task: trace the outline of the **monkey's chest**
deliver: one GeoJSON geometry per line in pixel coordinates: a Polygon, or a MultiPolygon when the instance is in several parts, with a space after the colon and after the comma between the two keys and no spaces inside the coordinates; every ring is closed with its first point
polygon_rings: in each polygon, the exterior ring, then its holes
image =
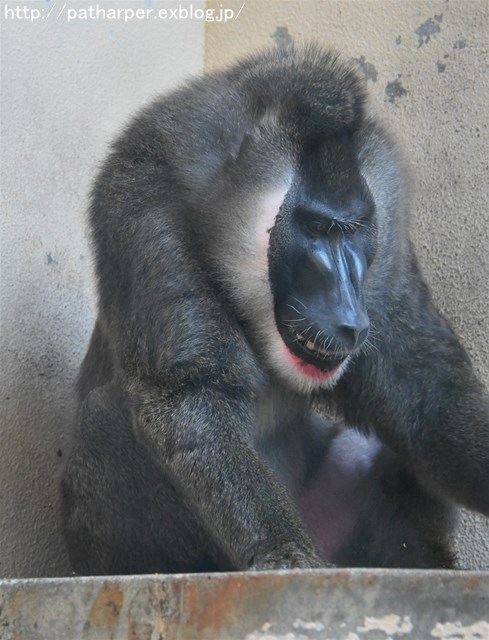
{"type": "Polygon", "coordinates": [[[308,435],[309,427],[309,404],[300,397],[287,391],[280,387],[268,387],[257,403],[255,423],[256,424],[255,447],[258,453],[272,469],[280,481],[289,491],[293,497],[297,495],[304,482],[307,472],[307,462],[304,449],[304,443],[308,435]]]}

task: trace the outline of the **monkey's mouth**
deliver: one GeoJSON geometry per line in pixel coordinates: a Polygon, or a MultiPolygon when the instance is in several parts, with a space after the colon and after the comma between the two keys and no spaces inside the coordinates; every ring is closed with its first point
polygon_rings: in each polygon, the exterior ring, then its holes
{"type": "Polygon", "coordinates": [[[307,375],[310,366],[322,373],[333,375],[350,354],[343,354],[333,353],[298,332],[291,332],[286,335],[282,335],[286,347],[294,358],[295,364],[302,367],[307,375]]]}

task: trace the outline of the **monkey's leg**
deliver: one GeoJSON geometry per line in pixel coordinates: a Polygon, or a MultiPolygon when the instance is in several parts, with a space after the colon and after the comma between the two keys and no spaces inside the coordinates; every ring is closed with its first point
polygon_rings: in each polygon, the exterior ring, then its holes
{"type": "Polygon", "coordinates": [[[80,411],[80,428],[75,446],[64,474],[62,485],[64,526],[73,568],[78,574],[123,574],[140,573],[225,570],[230,568],[229,564],[210,541],[208,535],[191,514],[171,484],[133,435],[131,422],[124,400],[115,388],[106,387],[93,390],[82,404],[80,411]]]}
{"type": "Polygon", "coordinates": [[[357,356],[335,390],[348,423],[374,432],[396,452],[415,473],[417,478],[433,492],[489,515],[489,396],[476,378],[467,355],[447,323],[435,310],[412,257],[410,272],[391,284],[390,293],[380,296],[387,299],[370,300],[371,315],[377,330],[375,341],[376,350],[357,356]]]}
{"type": "Polygon", "coordinates": [[[377,567],[394,568],[450,568],[454,567],[453,531],[456,520],[454,509],[443,500],[431,495],[421,487],[412,474],[403,466],[398,458],[390,452],[378,462],[369,483],[367,495],[352,531],[338,551],[332,557],[332,561],[339,566],[377,567]]]}
{"type": "Polygon", "coordinates": [[[423,491],[397,457],[373,435],[366,436],[350,428],[343,428],[333,439],[325,451],[321,462],[298,495],[298,506],[312,536],[326,559],[340,566],[377,567],[452,567],[451,533],[453,521],[451,509],[443,502],[423,491]]]}

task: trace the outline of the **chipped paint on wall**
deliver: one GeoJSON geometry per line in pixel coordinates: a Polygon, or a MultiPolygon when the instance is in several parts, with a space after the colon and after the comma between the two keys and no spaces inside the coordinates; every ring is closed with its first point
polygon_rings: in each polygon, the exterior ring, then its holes
{"type": "Polygon", "coordinates": [[[58,261],[56,257],[50,252],[49,252],[47,253],[46,254],[46,264],[49,266],[54,267],[58,265],[58,261]]]}
{"type": "Polygon", "coordinates": [[[443,18],[443,14],[439,14],[427,20],[418,27],[415,31],[415,33],[418,39],[418,48],[426,44],[430,41],[431,37],[440,32],[440,24],[443,18]]]}
{"type": "Polygon", "coordinates": [[[279,48],[283,48],[289,46],[293,43],[293,39],[288,30],[287,27],[278,26],[275,30],[271,35],[271,38],[279,48]]]}
{"type": "Polygon", "coordinates": [[[378,74],[376,69],[374,65],[366,60],[365,56],[362,55],[358,58],[353,59],[357,64],[366,78],[375,82],[377,81],[378,74]]]}
{"type": "Polygon", "coordinates": [[[387,83],[385,89],[385,96],[389,102],[393,103],[399,98],[406,95],[407,91],[402,85],[399,74],[397,79],[387,83]]]}

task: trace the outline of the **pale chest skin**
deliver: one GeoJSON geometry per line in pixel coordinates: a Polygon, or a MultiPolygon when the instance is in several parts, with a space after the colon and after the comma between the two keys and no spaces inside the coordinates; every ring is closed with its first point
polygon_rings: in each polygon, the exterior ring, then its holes
{"type": "Polygon", "coordinates": [[[351,428],[322,418],[312,410],[310,398],[294,393],[277,383],[267,385],[258,401],[256,450],[268,463],[289,493],[309,531],[325,559],[329,560],[349,536],[356,524],[369,491],[369,487],[381,467],[382,445],[375,436],[366,436],[351,428]]]}

